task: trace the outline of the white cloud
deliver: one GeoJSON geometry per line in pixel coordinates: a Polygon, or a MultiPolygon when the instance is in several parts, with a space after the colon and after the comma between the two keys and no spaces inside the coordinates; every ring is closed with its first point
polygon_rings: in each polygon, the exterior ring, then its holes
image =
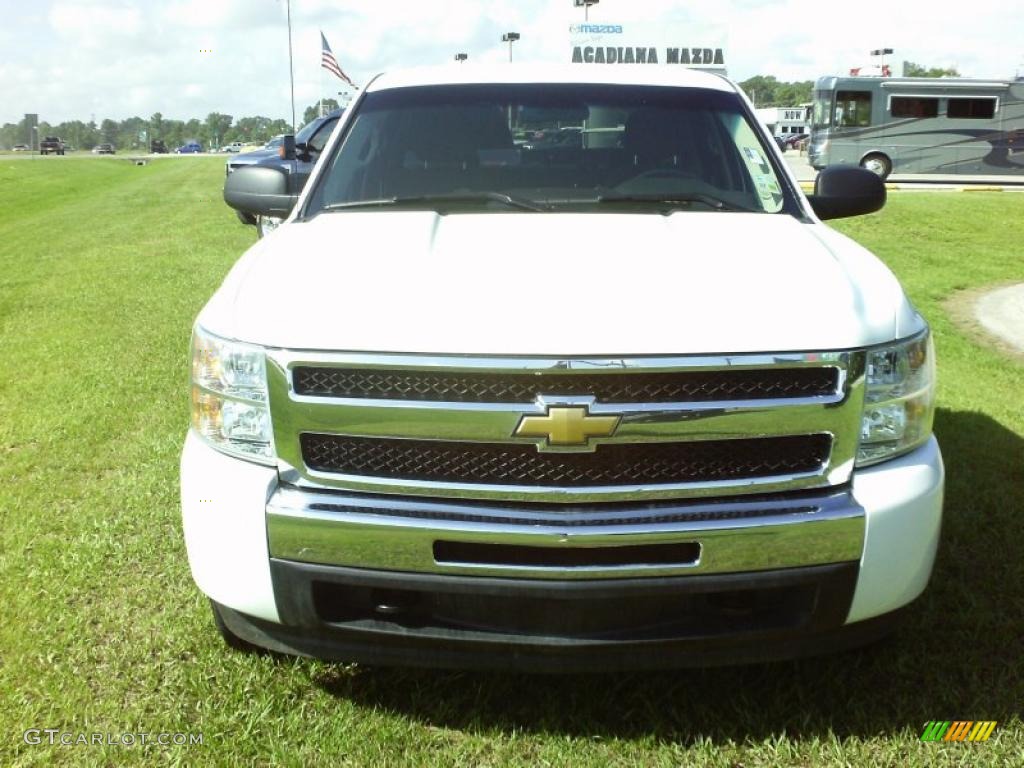
{"type": "MultiPolygon", "coordinates": [[[[33,3],[1,0],[0,122],[17,121],[24,112],[36,112],[51,122],[90,116],[121,118],[160,111],[169,118],[202,117],[214,110],[236,115],[290,116],[286,0],[37,0],[33,3]]],[[[1024,26],[1024,4],[1017,0],[972,0],[969,6],[910,0],[883,6],[827,0],[705,0],[704,4],[674,0],[604,0],[590,11],[592,21],[657,25],[685,46],[702,26],[723,25],[728,31],[727,52],[730,74],[740,80],[755,74],[772,74],[782,80],[811,79],[867,63],[869,49],[885,46],[896,48],[895,61],[959,67],[966,76],[1007,77],[1024,64],[1020,31],[1024,26]]],[[[294,41],[296,106],[299,113],[319,96],[321,78],[328,93],[341,86],[319,68],[320,30],[325,33],[344,70],[363,84],[375,73],[396,67],[450,62],[455,52],[467,51],[472,62],[502,62],[509,52],[499,38],[505,31],[519,31],[523,38],[513,46],[516,60],[558,61],[568,56],[568,24],[579,22],[583,13],[568,0],[530,0],[484,4],[474,0],[427,3],[420,0],[348,0],[291,0],[294,41]]]]}
{"type": "Polygon", "coordinates": [[[101,5],[83,2],[57,2],[52,5],[47,17],[52,28],[65,44],[92,49],[101,49],[111,53],[116,52],[120,44],[137,39],[143,28],[143,16],[139,9],[129,4],[116,3],[109,5],[101,5]]]}

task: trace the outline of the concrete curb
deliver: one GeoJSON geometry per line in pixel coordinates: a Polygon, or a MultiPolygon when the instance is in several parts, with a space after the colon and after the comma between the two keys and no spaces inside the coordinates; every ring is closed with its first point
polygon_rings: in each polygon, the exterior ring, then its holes
{"type": "Polygon", "coordinates": [[[993,290],[980,297],[975,303],[974,313],[977,320],[985,330],[994,335],[1020,353],[1024,354],[1024,283],[993,290]]]}

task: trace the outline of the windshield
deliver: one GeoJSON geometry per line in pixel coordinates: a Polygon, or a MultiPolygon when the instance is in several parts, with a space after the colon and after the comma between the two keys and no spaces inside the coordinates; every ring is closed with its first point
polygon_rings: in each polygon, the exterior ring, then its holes
{"type": "Polygon", "coordinates": [[[831,124],[831,115],[832,91],[816,91],[814,94],[812,127],[816,129],[828,128],[831,124]]]}
{"type": "Polygon", "coordinates": [[[401,88],[366,94],[348,125],[345,138],[329,162],[307,204],[307,212],[356,209],[372,205],[399,204],[432,208],[439,204],[500,207],[511,211],[622,207],[666,212],[678,210],[746,210],[772,213],[781,211],[789,198],[756,129],[747,121],[737,95],[705,89],[611,85],[540,84],[536,85],[468,85],[401,88]]]}
{"type": "MultiPolygon", "coordinates": [[[[326,123],[333,125],[343,111],[336,114],[331,114],[317,118],[303,126],[294,137],[297,144],[303,144],[308,143],[313,136],[318,133],[319,129],[326,123]]],[[[276,140],[276,137],[270,141],[276,140]]]]}

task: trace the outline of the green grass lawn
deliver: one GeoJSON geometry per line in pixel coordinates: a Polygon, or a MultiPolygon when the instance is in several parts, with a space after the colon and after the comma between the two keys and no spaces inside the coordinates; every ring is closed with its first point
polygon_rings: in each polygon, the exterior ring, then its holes
{"type": "Polygon", "coordinates": [[[936,332],[940,368],[940,409],[935,423],[949,471],[943,539],[932,584],[893,639],[861,651],[796,662],[715,670],[561,678],[380,669],[231,653],[213,629],[207,603],[191,582],[180,528],[176,466],[187,423],[187,343],[192,320],[235,259],[255,237],[219,199],[224,161],[211,158],[163,159],[140,168],[118,158],[29,163],[0,161],[0,765],[220,764],[677,766],[874,765],[1024,765],[1024,570],[1024,367],[961,331],[944,312],[945,301],[956,291],[1024,279],[1024,194],[896,193],[882,213],[836,224],[890,264],[936,332]],[[30,728],[92,733],[202,732],[204,744],[190,747],[28,746],[21,735],[30,728]],[[926,720],[998,720],[1000,725],[986,744],[924,744],[917,741],[926,720]]]}

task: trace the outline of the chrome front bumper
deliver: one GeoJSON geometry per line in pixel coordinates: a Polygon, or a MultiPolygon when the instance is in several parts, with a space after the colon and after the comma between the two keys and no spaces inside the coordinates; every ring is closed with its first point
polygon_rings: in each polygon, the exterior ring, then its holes
{"type": "Polygon", "coordinates": [[[283,561],[397,572],[538,579],[604,579],[737,573],[859,561],[864,547],[865,513],[847,489],[712,501],[581,506],[444,502],[368,496],[279,486],[267,503],[267,529],[270,557],[283,561]]]}
{"type": "Polygon", "coordinates": [[[891,619],[923,591],[932,569],[941,523],[943,467],[935,441],[909,455],[856,472],[851,482],[836,489],[724,499],[579,505],[447,501],[303,490],[280,484],[275,469],[225,456],[189,434],[181,464],[183,521],[190,565],[197,584],[216,604],[231,632],[253,644],[283,652],[364,663],[568,671],[738,663],[785,658],[864,643],[892,628],[891,619]],[[650,541],[683,544],[676,551],[697,553],[692,562],[587,567],[514,567],[506,550],[487,550],[492,543],[538,550],[587,554],[595,548],[647,551],[650,541]],[[435,557],[437,540],[496,554],[501,562],[454,563],[435,557]]]}

